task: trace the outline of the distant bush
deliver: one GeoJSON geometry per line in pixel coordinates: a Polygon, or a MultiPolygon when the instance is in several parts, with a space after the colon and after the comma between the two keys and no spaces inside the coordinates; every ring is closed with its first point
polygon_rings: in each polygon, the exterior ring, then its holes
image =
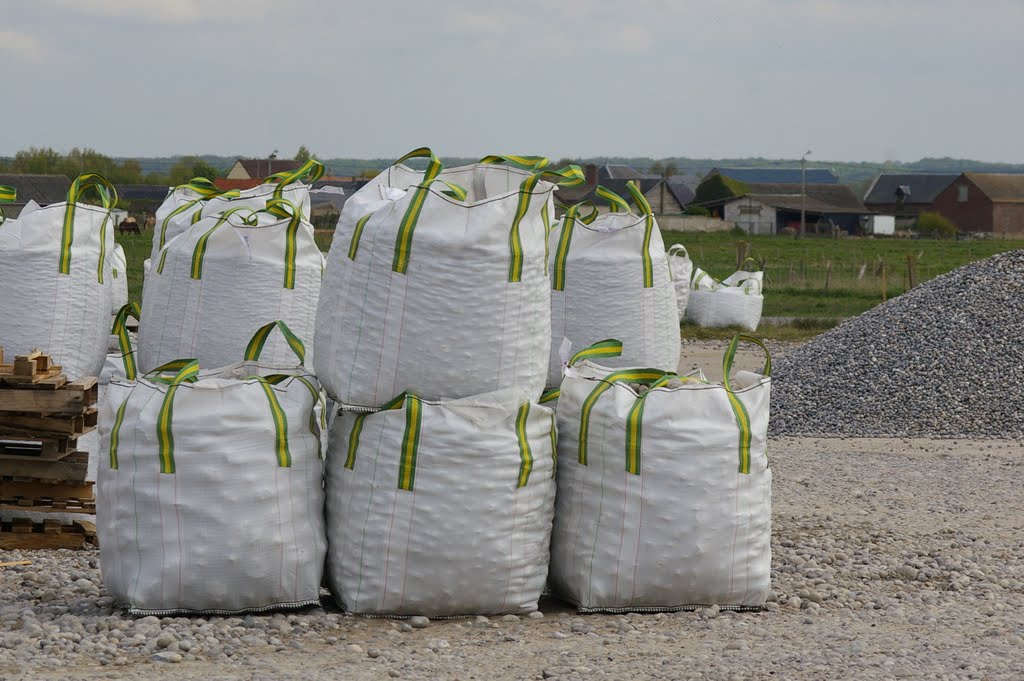
{"type": "Polygon", "coordinates": [[[956,226],[949,220],[938,213],[932,212],[922,212],[918,217],[915,223],[915,231],[920,236],[931,238],[952,238],[956,236],[957,230],[956,226]]]}
{"type": "Polygon", "coordinates": [[[684,215],[697,216],[710,217],[711,215],[710,211],[706,208],[702,206],[690,205],[684,209],[684,215]]]}

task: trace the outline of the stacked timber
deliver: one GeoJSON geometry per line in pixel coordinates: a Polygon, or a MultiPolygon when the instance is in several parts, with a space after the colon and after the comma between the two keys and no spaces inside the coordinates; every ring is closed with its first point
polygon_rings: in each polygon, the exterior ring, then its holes
{"type": "Polygon", "coordinates": [[[77,450],[78,438],[96,429],[98,415],[96,378],[89,378],[70,382],[59,366],[52,363],[50,357],[37,351],[15,357],[12,363],[6,365],[0,347],[0,511],[5,519],[0,524],[0,549],[80,548],[87,542],[95,542],[95,525],[88,520],[65,522],[67,514],[95,514],[94,483],[86,481],[89,454],[77,450]],[[17,512],[37,514],[60,514],[60,518],[45,518],[41,521],[28,517],[18,517],[17,512]]]}

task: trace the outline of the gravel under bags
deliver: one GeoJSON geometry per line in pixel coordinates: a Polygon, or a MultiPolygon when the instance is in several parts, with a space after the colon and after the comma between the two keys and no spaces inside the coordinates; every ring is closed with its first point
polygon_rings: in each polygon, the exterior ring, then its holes
{"type": "Polygon", "coordinates": [[[577,605],[581,611],[676,610],[702,606],[762,607],[770,588],[771,473],[765,452],[769,410],[770,358],[761,373],[738,371],[728,378],[739,339],[761,342],[743,336],[732,339],[723,361],[725,384],[709,383],[652,369],[612,370],[584,360],[568,367],[558,399],[558,487],[551,562],[551,585],[556,594],[577,605]]]}
{"type": "Polygon", "coordinates": [[[336,600],[344,610],[359,614],[447,616],[522,613],[535,611],[547,577],[555,486],[553,477],[554,413],[546,407],[519,400],[514,389],[459,400],[428,402],[404,394],[376,413],[344,411],[332,425],[327,464],[328,581],[336,600]]]}

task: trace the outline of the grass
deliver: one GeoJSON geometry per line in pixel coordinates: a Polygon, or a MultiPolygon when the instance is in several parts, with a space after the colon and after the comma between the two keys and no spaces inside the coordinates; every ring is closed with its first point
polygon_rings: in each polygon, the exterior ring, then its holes
{"type": "MultiPolygon", "coordinates": [[[[765,264],[765,290],[764,317],[795,317],[789,324],[761,323],[757,336],[779,340],[803,340],[823,332],[845,318],[858,315],[882,302],[884,281],[886,298],[894,297],[908,290],[911,278],[918,284],[974,261],[1002,252],[1024,248],[1024,240],[998,239],[961,241],[878,238],[851,238],[837,239],[817,237],[793,238],[777,236],[738,236],[732,233],[684,233],[664,232],[666,246],[682,242],[695,264],[721,280],[736,269],[746,254],[765,264]]],[[[143,260],[150,256],[152,233],[138,235],[117,235],[117,240],[124,248],[128,264],[129,299],[141,301],[143,260]]],[[[684,338],[717,339],[730,337],[736,329],[703,329],[685,322],[680,329],[684,338]]],[[[318,229],[315,236],[319,247],[325,252],[329,249],[332,233],[318,229]]]]}

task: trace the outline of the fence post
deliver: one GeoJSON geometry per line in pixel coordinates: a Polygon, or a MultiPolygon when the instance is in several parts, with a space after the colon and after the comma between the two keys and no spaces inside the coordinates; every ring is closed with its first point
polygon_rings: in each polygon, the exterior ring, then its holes
{"type": "Polygon", "coordinates": [[[884,303],[887,299],[887,271],[886,262],[883,260],[881,263],[882,296],[882,300],[884,303]]]}
{"type": "Polygon", "coordinates": [[[908,290],[916,285],[916,262],[912,254],[907,254],[906,258],[907,260],[907,268],[908,290]]]}

